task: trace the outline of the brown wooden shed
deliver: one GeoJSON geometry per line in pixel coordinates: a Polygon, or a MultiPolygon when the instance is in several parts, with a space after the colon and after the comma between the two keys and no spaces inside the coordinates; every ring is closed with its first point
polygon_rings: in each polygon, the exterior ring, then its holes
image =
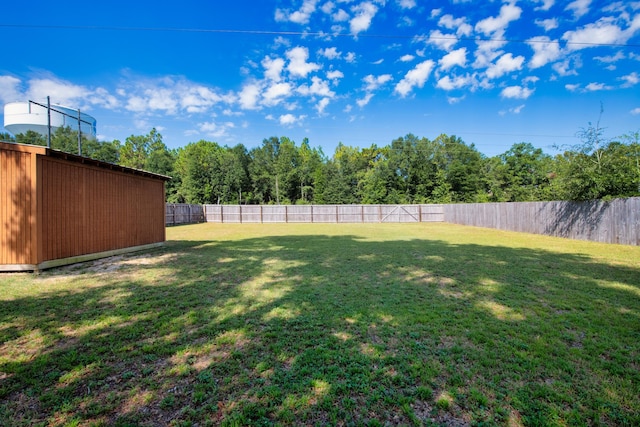
{"type": "Polygon", "coordinates": [[[113,255],[119,253],[152,248],[165,242],[165,183],[169,178],[164,176],[115,165],[38,146],[7,143],[0,143],[0,271],[19,271],[38,270],[113,255]]]}

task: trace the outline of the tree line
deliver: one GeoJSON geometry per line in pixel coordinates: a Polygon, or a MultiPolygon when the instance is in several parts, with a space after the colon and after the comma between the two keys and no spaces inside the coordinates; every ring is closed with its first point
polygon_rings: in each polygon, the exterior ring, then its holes
{"type": "MultiPolygon", "coordinates": [[[[166,194],[167,202],[209,204],[371,204],[546,201],[551,200],[585,200],[640,196],[640,130],[611,139],[605,138],[602,127],[590,125],[579,132],[581,143],[570,147],[561,147],[560,154],[552,156],[526,142],[515,143],[507,152],[489,158],[458,137],[443,134],[432,140],[410,134],[396,139],[386,146],[354,147],[340,143],[330,157],[317,147],[312,147],[306,138],[299,144],[286,137],[271,137],[263,140],[260,146],[248,149],[242,143],[230,148],[211,141],[201,140],[176,149],[168,149],[159,132],[154,128],[146,135],[131,135],[123,143],[117,140],[105,142],[82,138],[82,155],[99,160],[169,176],[166,194]]],[[[51,139],[51,147],[71,153],[78,153],[77,133],[67,127],[57,129],[51,139]]],[[[0,134],[0,139],[46,146],[46,139],[38,133],[29,131],[18,135],[0,134]]]]}

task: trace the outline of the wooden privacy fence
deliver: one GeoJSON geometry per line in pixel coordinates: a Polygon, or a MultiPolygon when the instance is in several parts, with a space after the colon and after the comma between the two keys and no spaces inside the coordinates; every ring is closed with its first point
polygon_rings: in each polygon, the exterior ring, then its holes
{"type": "Polygon", "coordinates": [[[166,225],[173,225],[200,222],[235,223],[372,223],[445,222],[466,225],[592,241],[640,246],[640,197],[609,201],[570,202],[566,201],[541,202],[427,205],[218,205],[166,204],[166,225]]]}
{"type": "Polygon", "coordinates": [[[442,205],[204,205],[204,214],[207,222],[230,223],[379,223],[436,222],[443,222],[443,212],[442,205]]]}
{"type": "Polygon", "coordinates": [[[608,202],[602,201],[572,202],[565,201],[541,202],[462,204],[444,205],[444,221],[451,223],[554,236],[582,240],[640,246],[640,198],[616,199],[608,202]]]}
{"type": "Polygon", "coordinates": [[[204,205],[190,204],[179,204],[167,203],[165,211],[165,221],[166,225],[178,225],[205,222],[204,205]]]}

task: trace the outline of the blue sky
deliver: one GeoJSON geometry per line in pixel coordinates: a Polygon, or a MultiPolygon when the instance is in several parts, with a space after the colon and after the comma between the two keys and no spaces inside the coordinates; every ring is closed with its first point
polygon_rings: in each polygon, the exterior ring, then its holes
{"type": "Polygon", "coordinates": [[[331,156],[338,142],[353,146],[388,145],[393,139],[411,133],[433,139],[441,133],[457,135],[489,157],[506,151],[516,142],[529,142],[551,154],[555,145],[577,145],[576,132],[599,120],[610,138],[640,129],[640,1],[548,0],[469,1],[461,0],[344,0],[206,1],[184,0],[180,2],[115,0],[107,2],[5,2],[0,13],[0,35],[3,60],[0,66],[0,102],[50,99],[56,103],[79,109],[97,118],[98,139],[109,140],[148,133],[155,126],[171,149],[204,139],[231,146],[241,142],[251,149],[270,136],[287,136],[299,143],[305,138],[331,156]]]}

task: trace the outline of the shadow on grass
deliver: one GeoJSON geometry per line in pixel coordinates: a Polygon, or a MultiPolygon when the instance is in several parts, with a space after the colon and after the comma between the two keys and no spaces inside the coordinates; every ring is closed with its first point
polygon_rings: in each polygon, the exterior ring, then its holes
{"type": "Polygon", "coordinates": [[[230,241],[178,241],[153,254],[49,272],[28,280],[26,285],[44,288],[33,296],[9,298],[0,301],[0,417],[9,425],[126,425],[415,424],[465,425],[477,422],[533,425],[568,424],[640,424],[640,271],[635,268],[602,264],[583,256],[493,246],[457,245],[435,240],[370,241],[356,236],[270,236],[230,241]]]}

